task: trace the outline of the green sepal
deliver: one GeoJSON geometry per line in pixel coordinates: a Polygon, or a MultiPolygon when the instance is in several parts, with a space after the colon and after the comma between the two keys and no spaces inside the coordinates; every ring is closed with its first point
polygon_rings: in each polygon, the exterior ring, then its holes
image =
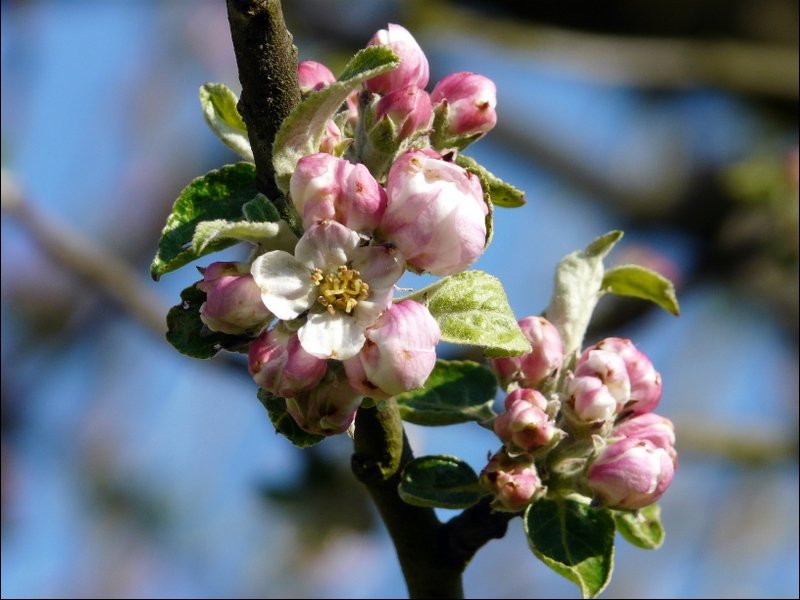
{"type": "Polygon", "coordinates": [[[656,503],[635,511],[612,511],[617,528],[622,537],[635,546],[644,549],[658,549],[662,544],[665,537],[665,532],[660,519],[660,508],[656,503]]]}
{"type": "Polygon", "coordinates": [[[430,312],[439,324],[442,335],[441,340],[452,343],[482,347],[487,357],[517,356],[531,351],[530,344],[521,331],[510,307],[501,282],[496,278],[481,271],[466,271],[443,279],[406,297],[426,304],[430,312]]]}
{"type": "Polygon", "coordinates": [[[451,361],[438,359],[434,368],[423,388],[395,396],[402,420],[420,425],[434,426],[455,424],[471,421],[484,422],[496,416],[492,408],[497,386],[497,382],[493,374],[485,367],[472,361],[451,361]]]}
{"type": "Polygon", "coordinates": [[[489,195],[493,204],[496,206],[504,208],[513,208],[520,207],[526,204],[525,196],[523,191],[497,177],[492,173],[472,158],[463,154],[458,153],[454,162],[469,172],[478,176],[484,189],[489,195]]]}
{"type": "Polygon", "coordinates": [[[201,106],[206,123],[222,142],[249,162],[255,161],[253,155],[247,131],[247,127],[237,109],[238,98],[226,85],[219,83],[204,83],[199,90],[199,97],[201,106]]]}
{"type": "Polygon", "coordinates": [[[674,287],[671,281],[654,271],[638,265],[623,265],[606,270],[601,285],[603,291],[612,293],[622,296],[634,297],[651,301],[675,316],[679,316],[680,310],[674,287]]]}
{"type": "Polygon", "coordinates": [[[408,463],[403,470],[398,488],[399,495],[406,503],[418,506],[455,509],[466,508],[476,503],[487,493],[480,484],[475,471],[466,463],[455,457],[442,455],[436,455],[417,458],[408,463]]]}
{"type": "Polygon", "coordinates": [[[556,572],[578,585],[583,598],[593,598],[600,594],[610,581],[613,569],[615,524],[609,510],[592,508],[586,503],[567,498],[552,499],[544,498],[535,502],[528,507],[523,517],[525,530],[530,548],[542,562],[556,572]]]}
{"type": "Polygon", "coordinates": [[[167,315],[167,328],[166,339],[173,347],[181,353],[194,358],[203,359],[210,359],[223,349],[239,352],[246,352],[252,338],[245,335],[232,335],[209,330],[202,321],[200,317],[200,308],[206,299],[206,293],[196,287],[196,283],[180,292],[181,303],[171,308],[167,315]]]}
{"type": "Polygon", "coordinates": [[[332,118],[346,100],[348,95],[364,81],[398,66],[400,59],[386,46],[370,46],[358,52],[345,68],[338,81],[311,94],[298,105],[284,121],[275,138],[273,146],[273,163],[278,187],[284,194],[288,194],[290,178],[300,158],[317,152],[328,121],[332,118]]]}
{"type": "Polygon", "coordinates": [[[601,295],[604,274],[603,259],[624,234],[620,231],[613,231],[594,240],[582,251],[573,252],[562,259],[557,267],[552,298],[545,317],[559,330],[564,348],[564,356],[568,357],[579,350],[593,312],[601,295]]]}
{"type": "Polygon", "coordinates": [[[196,226],[203,221],[218,220],[241,220],[243,205],[253,199],[257,194],[254,164],[244,162],[239,162],[208,173],[195,179],[183,189],[174,204],[161,235],[156,255],[150,267],[151,276],[157,280],[164,274],[175,270],[203,255],[226,248],[236,243],[236,239],[225,239],[207,245],[200,255],[193,250],[191,243],[195,233],[196,226]]]}
{"type": "Polygon", "coordinates": [[[284,435],[291,443],[300,448],[306,448],[314,445],[322,441],[326,437],[319,435],[309,433],[300,428],[294,420],[288,413],[286,409],[286,400],[280,396],[275,396],[263,389],[259,389],[257,395],[259,400],[267,411],[269,418],[273,425],[277,433],[284,435]]]}

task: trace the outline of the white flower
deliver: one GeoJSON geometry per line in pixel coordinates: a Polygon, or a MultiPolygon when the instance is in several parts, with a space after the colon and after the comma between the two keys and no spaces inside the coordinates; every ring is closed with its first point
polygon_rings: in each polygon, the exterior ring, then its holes
{"type": "Polygon", "coordinates": [[[335,221],[323,221],[310,227],[297,243],[294,255],[278,250],[265,253],[252,262],[251,272],[261,292],[262,301],[277,318],[284,320],[296,319],[308,311],[307,320],[297,333],[304,351],[316,357],[344,360],[358,353],[365,341],[365,330],[375,322],[391,302],[394,284],[404,272],[405,265],[397,250],[386,246],[360,246],[361,239],[357,233],[335,221]]]}

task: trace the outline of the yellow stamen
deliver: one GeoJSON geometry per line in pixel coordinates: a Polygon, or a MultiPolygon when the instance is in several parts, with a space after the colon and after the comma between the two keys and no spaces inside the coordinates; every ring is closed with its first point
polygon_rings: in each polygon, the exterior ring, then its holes
{"type": "Polygon", "coordinates": [[[319,269],[312,270],[310,278],[313,284],[319,287],[319,295],[316,300],[331,314],[335,314],[337,310],[342,310],[347,314],[351,314],[360,300],[366,299],[369,294],[369,285],[361,279],[359,271],[350,269],[345,265],[340,265],[334,273],[325,274],[319,269]]]}

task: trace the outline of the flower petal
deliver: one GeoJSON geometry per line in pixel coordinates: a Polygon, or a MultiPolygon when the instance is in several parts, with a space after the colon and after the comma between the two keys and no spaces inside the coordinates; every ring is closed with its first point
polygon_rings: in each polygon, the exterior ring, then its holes
{"type": "MultiPolygon", "coordinates": [[[[382,304],[383,299],[379,300],[376,298],[385,296],[386,289],[391,292],[393,286],[403,273],[405,269],[405,263],[399,250],[390,246],[368,246],[356,248],[351,251],[352,267],[360,272],[361,278],[370,285],[370,300],[382,304]]],[[[388,306],[391,295],[390,293],[383,307],[388,306]]]]}
{"type": "Polygon", "coordinates": [[[372,323],[365,321],[373,318],[373,312],[368,310],[359,315],[360,302],[351,316],[338,312],[332,315],[327,312],[315,313],[310,314],[306,323],[298,332],[298,336],[303,349],[310,354],[319,358],[331,358],[339,360],[345,360],[357,354],[365,342],[365,329],[372,323]]]}
{"type": "Polygon", "coordinates": [[[284,320],[294,319],[311,306],[316,297],[315,288],[310,278],[310,270],[290,254],[284,251],[276,250],[261,255],[254,261],[251,267],[251,273],[261,292],[261,298],[266,307],[277,317],[284,320]]]}
{"type": "Polygon", "coordinates": [[[319,268],[326,272],[333,272],[338,267],[347,263],[349,253],[358,246],[360,239],[357,233],[335,221],[322,221],[308,228],[297,244],[295,254],[297,260],[312,269],[319,268]]]}

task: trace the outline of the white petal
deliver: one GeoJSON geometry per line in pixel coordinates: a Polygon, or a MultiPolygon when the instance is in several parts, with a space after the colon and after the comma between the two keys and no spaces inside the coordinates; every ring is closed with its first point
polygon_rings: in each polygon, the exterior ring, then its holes
{"type": "Polygon", "coordinates": [[[252,275],[261,292],[261,298],[266,307],[278,318],[286,320],[295,318],[310,307],[316,298],[316,289],[310,278],[310,270],[289,253],[278,250],[263,254],[254,261],[251,268],[252,275]]]}
{"type": "Polygon", "coordinates": [[[360,239],[357,233],[335,221],[324,221],[311,226],[305,233],[297,244],[295,254],[297,260],[311,268],[319,268],[326,272],[334,271],[338,266],[347,264],[349,253],[358,246],[360,239]]]}
{"type": "MultiPolygon", "coordinates": [[[[370,299],[380,303],[384,300],[372,299],[385,295],[386,290],[391,291],[393,286],[403,273],[405,269],[405,264],[399,250],[386,246],[368,246],[354,249],[350,254],[353,268],[359,271],[362,279],[369,284],[371,290],[370,299]]],[[[388,305],[388,299],[392,299],[390,294],[384,306],[388,305]]]]}
{"type": "Polygon", "coordinates": [[[328,312],[314,313],[310,314],[306,323],[298,332],[298,336],[303,349],[310,354],[319,358],[331,358],[339,360],[344,360],[356,355],[362,347],[365,341],[364,331],[367,325],[355,315],[355,310],[353,315],[346,315],[340,312],[332,315],[328,312]]]}

